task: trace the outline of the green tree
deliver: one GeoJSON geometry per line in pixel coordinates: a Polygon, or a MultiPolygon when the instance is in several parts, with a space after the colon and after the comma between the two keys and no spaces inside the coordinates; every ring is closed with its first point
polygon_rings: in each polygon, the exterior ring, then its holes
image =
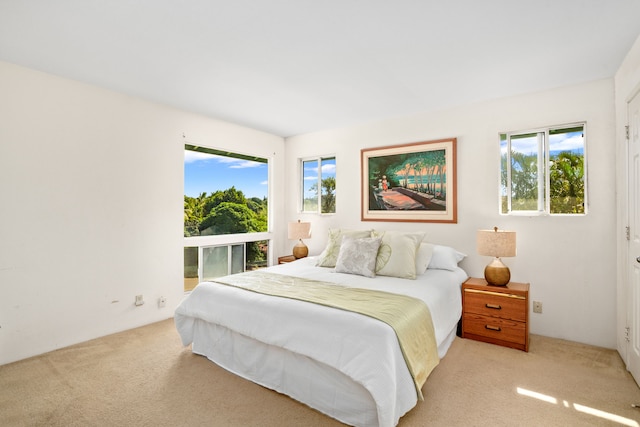
{"type": "Polygon", "coordinates": [[[322,208],[321,213],[335,213],[336,201],[335,193],[336,189],[336,182],[335,177],[328,177],[321,180],[322,188],[322,195],[321,200],[322,208]]]}
{"type": "Polygon", "coordinates": [[[198,197],[194,198],[184,195],[184,236],[187,237],[197,235],[199,235],[199,225],[203,219],[205,202],[207,197],[203,191],[198,197]]]}
{"type": "MultiPolygon", "coordinates": [[[[511,151],[511,186],[512,210],[537,210],[538,206],[538,188],[537,155],[529,155],[519,152],[511,151]]],[[[506,169],[503,170],[501,179],[506,187],[507,180],[506,169]]],[[[503,204],[503,212],[507,211],[506,206],[503,204]]],[[[503,163],[506,162],[506,153],[504,157],[503,163]]],[[[506,197],[502,202],[506,205],[506,197]]]]}
{"type": "MultiPolygon", "coordinates": [[[[335,195],[336,191],[336,182],[335,177],[328,177],[321,180],[321,213],[334,213],[336,206],[336,199],[335,195]]],[[[316,194],[316,201],[318,192],[317,184],[314,184],[308,189],[316,194]]]]}
{"type": "Polygon", "coordinates": [[[184,196],[184,236],[188,237],[204,234],[224,234],[268,231],[268,204],[267,199],[253,198],[247,199],[241,191],[232,187],[226,190],[217,191],[208,196],[203,192],[197,197],[184,196]],[[245,207],[254,215],[250,227],[234,223],[230,215],[226,215],[227,220],[215,220],[215,215],[211,216],[214,211],[218,214],[226,209],[220,208],[225,202],[245,207]]]}
{"type": "Polygon", "coordinates": [[[204,208],[204,213],[206,217],[211,211],[221,204],[227,202],[243,205],[247,205],[247,200],[242,191],[238,190],[233,186],[229,188],[221,191],[219,190],[213,193],[208,197],[204,208]]]}
{"type": "Polygon", "coordinates": [[[263,232],[268,230],[268,204],[266,198],[260,199],[255,197],[247,200],[247,207],[253,211],[256,215],[256,221],[257,231],[263,232]]]}
{"type": "Polygon", "coordinates": [[[559,154],[551,159],[550,168],[550,200],[552,213],[584,213],[584,155],[573,153],[568,151],[559,153],[559,154]]]}
{"type": "Polygon", "coordinates": [[[204,219],[199,227],[201,235],[209,235],[232,234],[247,233],[259,231],[256,222],[256,214],[244,204],[240,204],[231,202],[222,202],[212,210],[204,219]]]}

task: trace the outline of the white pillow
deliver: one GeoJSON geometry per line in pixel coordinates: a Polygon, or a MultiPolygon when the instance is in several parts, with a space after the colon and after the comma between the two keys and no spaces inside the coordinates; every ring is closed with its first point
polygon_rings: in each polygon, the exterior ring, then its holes
{"type": "Polygon", "coordinates": [[[367,277],[375,277],[375,270],[377,253],[381,242],[381,238],[355,238],[344,236],[342,242],[334,271],[341,273],[346,273],[359,275],[367,277]]]}
{"type": "Polygon", "coordinates": [[[423,242],[420,245],[416,254],[416,275],[421,275],[425,273],[430,263],[433,254],[434,246],[433,244],[423,242]]]}
{"type": "Polygon", "coordinates": [[[451,247],[439,245],[434,245],[433,252],[428,268],[431,269],[441,269],[454,271],[458,267],[458,263],[462,261],[466,256],[466,254],[460,252],[451,247]]]}
{"type": "Polygon", "coordinates": [[[362,238],[371,237],[371,230],[355,230],[339,229],[331,230],[330,228],[328,235],[328,242],[326,247],[318,258],[316,265],[322,267],[335,267],[343,237],[347,236],[355,238],[362,238]]]}
{"type": "Polygon", "coordinates": [[[376,264],[376,274],[401,278],[416,279],[416,255],[418,247],[425,236],[425,233],[418,233],[387,231],[374,231],[373,237],[382,237],[382,241],[378,253],[376,264]]]}

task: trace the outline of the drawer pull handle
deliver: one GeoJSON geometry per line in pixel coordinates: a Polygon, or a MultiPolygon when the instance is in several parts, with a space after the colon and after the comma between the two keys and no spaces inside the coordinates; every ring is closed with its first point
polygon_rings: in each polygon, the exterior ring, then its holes
{"type": "Polygon", "coordinates": [[[501,328],[497,326],[487,325],[485,325],[485,327],[486,329],[500,332],[501,330],[501,328]]]}
{"type": "Polygon", "coordinates": [[[490,304],[486,303],[485,306],[487,308],[492,309],[496,309],[500,310],[502,306],[494,304],[490,304]]]}

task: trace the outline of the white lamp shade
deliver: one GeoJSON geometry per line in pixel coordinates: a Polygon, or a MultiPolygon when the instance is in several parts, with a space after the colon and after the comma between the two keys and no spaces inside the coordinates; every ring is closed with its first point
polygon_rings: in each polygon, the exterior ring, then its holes
{"type": "Polygon", "coordinates": [[[497,257],[512,257],[516,256],[516,232],[499,230],[496,226],[493,230],[478,230],[477,235],[477,252],[481,255],[497,257]]]}
{"type": "Polygon", "coordinates": [[[305,239],[310,238],[311,234],[311,222],[303,222],[297,221],[299,222],[290,222],[288,225],[288,239],[292,240],[305,239]]]}

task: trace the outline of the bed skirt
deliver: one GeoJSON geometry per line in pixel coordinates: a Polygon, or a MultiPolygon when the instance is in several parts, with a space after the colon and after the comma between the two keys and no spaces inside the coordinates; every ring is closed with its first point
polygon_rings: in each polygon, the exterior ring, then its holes
{"type": "MultiPolygon", "coordinates": [[[[265,344],[216,324],[209,323],[203,320],[191,318],[193,335],[192,351],[196,354],[204,356],[226,370],[265,387],[286,395],[328,416],[348,425],[357,426],[372,426],[379,425],[376,404],[372,396],[364,387],[334,368],[303,355],[291,352],[279,347],[265,344]]],[[[398,419],[393,421],[397,424],[400,417],[413,408],[417,402],[415,391],[408,390],[413,393],[397,400],[405,403],[406,407],[397,408],[398,419]]],[[[443,357],[456,336],[455,328],[438,347],[438,354],[443,357]]]]}

